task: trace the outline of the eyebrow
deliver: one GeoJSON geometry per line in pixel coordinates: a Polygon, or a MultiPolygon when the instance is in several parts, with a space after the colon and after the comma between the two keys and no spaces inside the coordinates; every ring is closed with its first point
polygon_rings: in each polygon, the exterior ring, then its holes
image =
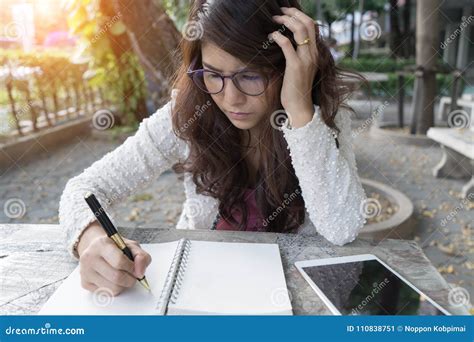
{"type": "MultiPolygon", "coordinates": [[[[223,71],[203,61],[203,63],[202,63],[204,67],[211,69],[214,71],[220,72],[222,73],[223,71]]],[[[242,71],[252,69],[247,66],[242,68],[241,69],[236,71],[236,72],[240,72],[242,71]]]]}

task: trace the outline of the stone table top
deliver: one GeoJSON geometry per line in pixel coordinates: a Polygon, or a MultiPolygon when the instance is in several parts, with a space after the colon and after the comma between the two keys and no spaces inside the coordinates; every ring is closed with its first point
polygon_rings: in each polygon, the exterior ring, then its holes
{"type": "MultiPolygon", "coordinates": [[[[141,228],[118,228],[123,235],[141,243],[153,243],[173,241],[184,237],[195,240],[238,242],[277,243],[280,249],[287,285],[295,315],[330,315],[331,313],[300,274],[294,265],[295,261],[361,254],[373,254],[385,262],[429,296],[453,314],[468,314],[464,309],[450,305],[448,298],[450,287],[414,241],[390,239],[379,241],[359,239],[345,246],[334,246],[319,235],[309,236],[290,234],[232,231],[188,230],[141,228]]],[[[64,279],[79,265],[67,252],[64,242],[65,236],[59,225],[25,224],[0,224],[0,315],[11,315],[36,314],[64,279]]]]}

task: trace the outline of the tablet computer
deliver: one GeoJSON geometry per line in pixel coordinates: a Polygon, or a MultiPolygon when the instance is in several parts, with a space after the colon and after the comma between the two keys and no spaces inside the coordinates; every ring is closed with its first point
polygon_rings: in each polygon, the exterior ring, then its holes
{"type": "Polygon", "coordinates": [[[338,315],[450,315],[450,313],[435,302],[382,261],[372,254],[364,254],[343,257],[339,257],[314,260],[300,261],[295,263],[296,267],[333,314],[338,315]]]}

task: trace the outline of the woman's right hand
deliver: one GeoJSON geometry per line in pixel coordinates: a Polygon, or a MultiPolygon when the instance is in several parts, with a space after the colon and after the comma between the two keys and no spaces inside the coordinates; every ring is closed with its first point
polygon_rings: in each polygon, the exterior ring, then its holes
{"type": "Polygon", "coordinates": [[[131,251],[134,257],[134,262],[127,258],[123,253],[107,235],[98,223],[96,221],[86,228],[79,241],[77,248],[79,256],[81,283],[82,287],[92,292],[101,289],[107,289],[114,297],[127,288],[133,287],[138,278],[142,278],[148,265],[151,263],[151,256],[141,248],[137,242],[132,240],[124,239],[124,241],[131,251]]]}

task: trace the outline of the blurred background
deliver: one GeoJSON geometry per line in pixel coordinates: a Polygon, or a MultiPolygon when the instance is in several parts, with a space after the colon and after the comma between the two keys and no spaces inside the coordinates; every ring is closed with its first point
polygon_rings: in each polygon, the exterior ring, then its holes
{"type": "MultiPolygon", "coordinates": [[[[347,102],[355,109],[352,134],[359,172],[369,199],[361,209],[369,220],[361,236],[380,239],[412,239],[420,245],[430,260],[453,287],[460,288],[464,296],[461,303],[472,310],[469,298],[474,288],[473,232],[474,186],[473,176],[474,140],[473,116],[474,106],[474,61],[473,0],[301,0],[304,9],[321,27],[321,31],[339,67],[358,71],[367,79],[347,102]]],[[[58,223],[57,213],[60,196],[67,181],[120,144],[137,129],[139,122],[169,101],[171,88],[168,80],[177,67],[176,49],[181,39],[199,39],[201,27],[198,20],[187,20],[190,0],[0,0],[0,209],[0,223],[58,223]]],[[[118,204],[113,215],[119,226],[174,228],[180,213],[184,195],[180,180],[171,172],[166,172],[150,186],[118,204]]]]}

